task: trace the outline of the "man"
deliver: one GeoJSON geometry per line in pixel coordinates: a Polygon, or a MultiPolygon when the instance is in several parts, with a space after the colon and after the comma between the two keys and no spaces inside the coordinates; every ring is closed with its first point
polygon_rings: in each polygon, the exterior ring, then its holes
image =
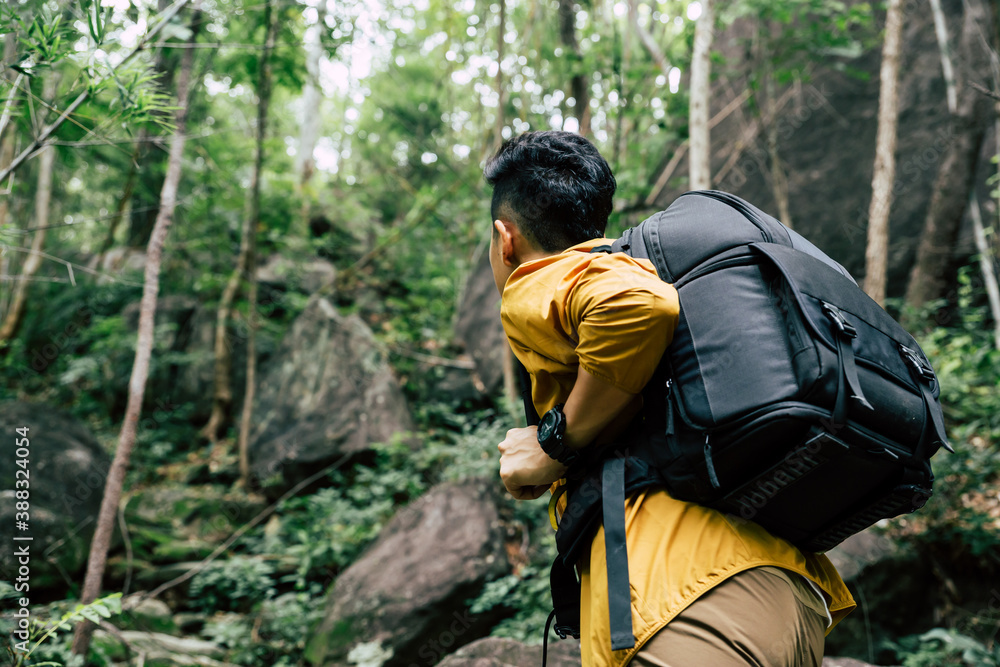
{"type": "MultiPolygon", "coordinates": [[[[591,253],[592,248],[611,243],[603,237],[616,186],[611,170],[593,145],[579,135],[563,132],[531,132],[507,141],[485,167],[485,179],[493,186],[490,261],[502,299],[501,317],[512,350],[531,375],[532,401],[538,413],[561,425],[562,443],[570,453],[589,451],[619,436],[641,407],[641,393],[671,338],[680,311],[675,289],[658,278],[651,262],[619,254],[591,253]]],[[[577,565],[581,580],[581,643],[583,666],[723,667],[745,665],[801,667],[821,664],[825,633],[856,605],[827,557],[804,553],[753,523],[735,520],[711,509],[673,499],[662,489],[650,489],[626,500],[626,538],[635,648],[614,651],[611,647],[603,528],[599,529],[589,551],[577,565]]],[[[509,493],[517,499],[536,499],[566,476],[567,466],[544,452],[536,426],[510,430],[501,445],[500,477],[509,493]]]]}

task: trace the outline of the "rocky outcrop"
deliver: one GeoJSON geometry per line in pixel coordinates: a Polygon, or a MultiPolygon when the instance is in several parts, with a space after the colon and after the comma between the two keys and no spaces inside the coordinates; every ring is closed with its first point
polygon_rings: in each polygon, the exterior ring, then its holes
{"type": "Polygon", "coordinates": [[[450,483],[437,486],[395,516],[363,555],[340,575],[330,593],[324,618],[309,640],[306,657],[314,665],[330,667],[356,661],[362,653],[384,667],[431,666],[457,648],[487,634],[496,616],[471,613],[466,603],[477,596],[486,582],[508,572],[496,503],[488,481],[476,480],[460,484],[450,483]]]}
{"type": "MultiPolygon", "coordinates": [[[[488,637],[469,644],[439,663],[437,667],[519,667],[542,664],[542,646],[538,645],[529,646],[512,639],[504,638],[488,637]]],[[[549,642],[547,664],[556,667],[578,667],[581,663],[579,642],[575,640],[556,640],[549,642]]]]}
{"type": "MultiPolygon", "coordinates": [[[[831,654],[861,658],[873,655],[876,664],[891,664],[896,654],[885,647],[886,642],[921,634],[937,627],[955,627],[976,640],[988,643],[995,634],[995,624],[992,630],[978,620],[998,606],[1000,591],[989,583],[995,580],[995,566],[968,553],[919,540],[908,541],[894,540],[871,527],[866,531],[851,537],[828,554],[844,578],[859,608],[843,620],[826,639],[826,651],[831,654]]],[[[906,522],[907,518],[901,517],[892,521],[906,522]]]]}
{"type": "Polygon", "coordinates": [[[895,543],[890,539],[872,529],[869,529],[851,536],[826,554],[845,581],[851,581],[863,572],[869,565],[875,565],[895,555],[898,550],[895,543]]]}
{"type": "Polygon", "coordinates": [[[503,386],[503,366],[505,349],[508,345],[500,320],[500,298],[489,262],[488,253],[484,252],[478,262],[469,275],[461,298],[455,326],[455,334],[475,363],[476,373],[486,394],[494,394],[503,386]]]}
{"type": "Polygon", "coordinates": [[[252,475],[271,492],[287,488],[344,456],[352,456],[368,450],[372,444],[390,441],[412,430],[412,422],[402,391],[368,327],[356,316],[343,317],[330,302],[323,298],[312,298],[293,324],[263,372],[255,406],[249,454],[252,475]]]}
{"type": "MultiPolygon", "coordinates": [[[[794,227],[860,279],[863,275],[879,95],[880,46],[861,51],[853,58],[831,56],[810,65],[808,79],[800,84],[777,88],[776,130],[780,157],[788,183],[790,213],[794,227]]],[[[890,221],[889,296],[902,295],[920,238],[939,164],[952,139],[940,59],[931,11],[909,11],[904,22],[900,66],[896,170],[890,221]]],[[[713,188],[738,194],[777,218],[778,208],[773,194],[766,129],[750,102],[737,99],[749,90],[753,62],[747,47],[753,37],[752,19],[741,18],[716,35],[713,46],[724,63],[713,67],[713,86],[710,114],[722,118],[711,130],[713,188]],[[735,109],[723,117],[720,111],[735,109]]],[[[667,185],[659,193],[649,213],[666,206],[687,189],[688,162],[685,155],[673,163],[667,185]]],[[[986,137],[979,167],[980,193],[988,192],[982,185],[994,170],[988,161],[995,138],[986,137]]],[[[961,24],[962,1],[944,0],[942,6],[953,29],[961,24]]],[[[665,151],[661,166],[670,166],[674,151],[665,151]]],[[[885,14],[880,12],[873,21],[880,30],[885,14]]],[[[993,202],[983,196],[988,211],[996,212],[993,202]]],[[[660,168],[651,179],[651,186],[665,171],[660,168]]],[[[970,234],[965,247],[974,252],[970,234]]],[[[641,218],[627,221],[630,226],[641,218]]]]}
{"type": "Polygon", "coordinates": [[[334,281],[336,273],[334,265],[325,259],[315,257],[308,259],[291,259],[278,254],[274,254],[267,258],[264,264],[257,268],[256,277],[257,281],[268,288],[283,291],[296,291],[311,294],[334,281]]]}
{"type": "MultiPolygon", "coordinates": [[[[86,560],[111,460],[87,428],[73,417],[47,404],[8,401],[0,403],[0,432],[5,440],[4,454],[7,458],[0,467],[0,542],[6,545],[28,546],[30,556],[30,586],[33,591],[64,580],[60,571],[70,575],[78,574],[86,560]],[[16,429],[26,428],[27,447],[16,441],[22,437],[16,429]],[[18,515],[20,502],[25,503],[26,515],[18,515]],[[14,541],[14,537],[30,537],[31,541],[14,541]]],[[[0,580],[13,582],[21,566],[14,557],[15,548],[0,549],[0,580]]]]}

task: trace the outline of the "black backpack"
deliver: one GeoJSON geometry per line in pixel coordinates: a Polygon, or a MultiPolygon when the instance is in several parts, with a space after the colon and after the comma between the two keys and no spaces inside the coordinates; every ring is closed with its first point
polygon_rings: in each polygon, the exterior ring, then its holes
{"type": "MultiPolygon", "coordinates": [[[[605,525],[613,650],[633,647],[624,528],[624,497],[655,484],[666,488],[673,497],[702,504],[759,524],[803,550],[822,552],[880,520],[919,509],[932,494],[931,455],[947,444],[936,376],[918,344],[898,323],[860,289],[848,272],[801,236],[738,197],[719,191],[690,191],[612,243],[593,251],[622,252],[652,261],[660,277],[677,289],[680,305],[678,326],[654,377],[644,389],[644,411],[618,445],[603,450],[581,479],[570,481],[567,507],[556,535],[559,553],[551,575],[558,634],[578,636],[579,590],[572,569],[601,522],[605,525]]],[[[538,419],[528,399],[529,422],[538,419]]]]}

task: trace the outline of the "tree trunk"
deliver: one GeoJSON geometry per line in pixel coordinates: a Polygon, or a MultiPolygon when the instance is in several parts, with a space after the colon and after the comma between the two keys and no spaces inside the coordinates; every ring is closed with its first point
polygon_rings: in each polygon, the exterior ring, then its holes
{"type": "Polygon", "coordinates": [[[637,35],[649,54],[664,76],[668,78],[671,68],[662,50],[656,42],[652,35],[640,24],[638,17],[638,0],[629,0],[628,7],[628,13],[629,23],[633,32],[637,35]]]}
{"type": "MultiPolygon", "coordinates": [[[[16,33],[11,32],[6,35],[4,43],[3,60],[4,67],[0,75],[10,90],[9,94],[3,102],[3,118],[13,114],[17,101],[17,78],[11,78],[8,74],[7,63],[12,63],[16,57],[18,40],[16,33]]],[[[14,149],[14,136],[13,127],[9,126],[4,120],[0,120],[0,170],[8,167],[13,157],[14,149]]],[[[13,253],[6,250],[0,242],[0,276],[10,275],[13,253]]],[[[10,194],[0,194],[0,230],[5,226],[9,209],[10,194]]],[[[11,290],[5,289],[0,289],[0,317],[8,311],[11,290]]],[[[0,190],[6,189],[8,184],[0,182],[0,190]]],[[[6,280],[0,277],[0,286],[6,280]]]]}
{"type": "Polygon", "coordinates": [[[273,0],[268,0],[265,6],[264,17],[266,28],[265,44],[260,60],[257,89],[258,101],[257,134],[254,170],[251,180],[249,215],[245,231],[248,235],[246,264],[249,283],[248,296],[248,337],[246,367],[246,386],[238,442],[239,466],[244,488],[249,488],[249,462],[248,458],[249,436],[255,391],[256,359],[255,343],[258,316],[256,311],[258,285],[256,279],[256,240],[259,223],[260,201],[260,185],[271,89],[270,54],[273,49],[277,22],[273,16],[273,0]]]}
{"type": "MultiPolygon", "coordinates": [[[[617,173],[621,164],[627,159],[627,150],[628,142],[624,130],[625,116],[629,106],[629,96],[626,89],[626,78],[625,73],[629,71],[631,56],[631,38],[629,30],[623,30],[621,40],[621,58],[614,61],[615,69],[616,90],[618,94],[614,132],[609,134],[613,136],[613,145],[612,168],[613,172],[617,173]]],[[[630,1],[630,13],[634,4],[630,1]]]]}
{"type": "Polygon", "coordinates": [[[713,39],[714,19],[712,0],[702,0],[702,14],[698,17],[695,28],[690,81],[689,128],[690,145],[689,150],[689,189],[694,190],[707,189],[711,187],[710,158],[711,154],[709,122],[710,84],[711,63],[710,54],[713,39]]]}
{"type": "Polygon", "coordinates": [[[147,135],[145,130],[140,132],[139,139],[130,161],[129,172],[114,214],[108,226],[107,233],[97,256],[96,267],[100,271],[104,256],[113,246],[116,232],[123,218],[133,193],[138,171],[137,162],[143,142],[147,135]]]}
{"type": "MultiPolygon", "coordinates": [[[[970,192],[968,207],[973,226],[974,238],[979,256],[980,268],[987,294],[988,301],[994,321],[994,346],[1000,351],[1000,288],[994,268],[992,248],[988,242],[982,219],[982,215],[975,186],[970,192]]],[[[957,110],[957,93],[948,40],[946,20],[939,0],[930,0],[942,65],[942,71],[946,86],[946,96],[949,112],[954,115],[957,110]]],[[[1000,133],[996,140],[1000,143],[1000,133]]],[[[996,130],[1000,132],[1000,123],[996,130]]]]}
{"type": "MultiPolygon", "coordinates": [[[[244,222],[241,231],[241,244],[236,266],[230,275],[218,306],[214,345],[214,378],[213,407],[209,420],[199,433],[214,444],[218,443],[219,430],[229,418],[233,400],[233,391],[230,377],[232,366],[232,350],[228,340],[228,324],[233,315],[234,304],[244,279],[254,283],[255,266],[251,261],[251,255],[255,255],[257,219],[259,212],[259,195],[252,194],[255,190],[259,192],[259,171],[255,162],[255,168],[251,176],[251,194],[247,200],[244,222]]],[[[260,72],[266,67],[269,53],[269,44],[273,43],[272,28],[272,6],[269,0],[265,6],[265,48],[261,55],[260,72]]],[[[264,104],[265,114],[267,104],[261,96],[262,91],[258,91],[259,102],[264,104]]],[[[264,128],[258,125],[258,131],[262,137],[264,128]]]]}
{"type": "MultiPolygon", "coordinates": [[[[48,146],[40,151],[35,201],[34,229],[30,251],[23,264],[21,274],[14,287],[10,305],[0,327],[0,344],[13,339],[20,327],[26,311],[27,297],[32,278],[43,263],[41,253],[44,245],[49,218],[49,209],[52,191],[52,176],[55,157],[55,147],[48,146]]],[[[51,104],[55,98],[56,86],[56,73],[47,72],[43,87],[43,99],[51,104]]]]}
{"type": "Polygon", "coordinates": [[[979,257],[979,263],[987,294],[988,301],[994,321],[994,347],[1000,351],[1000,288],[994,268],[993,254],[986,236],[980,209],[974,188],[970,197],[970,214],[973,221],[974,237],[979,257]]]}
{"type": "Polygon", "coordinates": [[[503,142],[502,132],[505,125],[505,89],[503,83],[502,63],[504,55],[505,45],[504,36],[506,28],[506,0],[499,0],[499,12],[497,34],[497,71],[495,79],[495,87],[498,98],[494,143],[497,150],[503,142]]]}
{"type": "Polygon", "coordinates": [[[887,279],[889,224],[893,185],[895,177],[895,156],[898,120],[898,77],[902,28],[902,0],[889,0],[888,5],[880,75],[880,91],[875,161],[872,185],[872,195],[869,211],[864,288],[868,295],[880,305],[884,305],[887,279]]]}
{"type": "Polygon", "coordinates": [[[320,130],[320,110],[322,98],[319,82],[319,70],[323,49],[320,37],[325,27],[325,2],[320,2],[317,8],[318,14],[317,24],[306,29],[304,42],[306,77],[302,95],[303,117],[300,134],[299,159],[299,175],[298,194],[301,199],[300,222],[299,228],[292,238],[309,238],[309,221],[313,196],[308,187],[315,170],[314,152],[320,130]]]}
{"type": "Polygon", "coordinates": [[[946,296],[953,281],[953,252],[975,178],[976,167],[990,117],[991,103],[989,98],[975,90],[968,82],[977,80],[989,67],[989,53],[981,35],[993,35],[992,18],[982,0],[970,0],[964,4],[966,9],[959,41],[956,73],[957,83],[957,106],[952,118],[952,140],[942,159],[935,182],[916,259],[906,293],[906,303],[917,311],[930,302],[946,296]]]}
{"type": "MultiPolygon", "coordinates": [[[[181,173],[181,161],[184,149],[189,89],[195,49],[186,49],[182,57],[177,89],[178,93],[175,134],[172,138],[167,168],[160,200],[159,212],[146,249],[147,255],[134,361],[130,379],[127,404],[118,444],[107,478],[94,534],[90,549],[81,599],[81,604],[88,604],[97,598],[100,592],[110,544],[129,460],[135,443],[154,340],[154,324],[159,285],[159,273],[162,251],[173,216],[181,173]]],[[[94,626],[90,621],[84,621],[76,625],[71,652],[77,655],[87,655],[94,626]]],[[[192,43],[196,38],[201,25],[200,11],[196,9],[191,18],[192,43]]]]}
{"type": "Polygon", "coordinates": [[[774,92],[774,78],[770,66],[767,66],[764,83],[768,117],[766,128],[766,135],[770,165],[769,169],[773,195],[777,204],[780,220],[787,226],[791,228],[793,224],[790,211],[790,207],[787,178],[779,153],[778,140],[778,113],[776,100],[774,92]]]}
{"type": "MultiPolygon", "coordinates": [[[[156,144],[145,140],[149,134],[147,128],[142,128],[139,134],[140,140],[137,144],[137,157],[135,161],[138,168],[138,183],[132,194],[127,245],[131,248],[146,247],[158,216],[159,198],[165,178],[166,153],[156,144]]],[[[172,89],[174,72],[176,68],[176,50],[160,47],[157,52],[153,62],[154,77],[161,91],[168,91],[172,89]]],[[[170,0],[158,0],[158,12],[163,12],[170,4],[170,0]]]]}
{"type": "Polygon", "coordinates": [[[560,37],[563,44],[569,51],[569,59],[572,64],[573,73],[571,79],[571,94],[574,99],[574,112],[579,125],[579,134],[589,137],[591,116],[589,102],[589,77],[583,73],[582,54],[575,31],[576,5],[575,0],[559,0],[560,37]]]}

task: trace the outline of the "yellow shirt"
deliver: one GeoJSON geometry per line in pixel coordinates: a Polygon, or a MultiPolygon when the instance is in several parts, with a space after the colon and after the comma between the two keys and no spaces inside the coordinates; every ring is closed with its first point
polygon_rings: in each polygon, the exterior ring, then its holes
{"type": "MultiPolygon", "coordinates": [[[[532,400],[539,415],[568,398],[580,364],[592,374],[629,393],[638,393],[650,378],[676,326],[680,306],[675,289],[658,278],[651,262],[622,254],[589,253],[593,247],[610,243],[608,239],[597,239],[574,246],[560,254],[521,264],[508,279],[503,290],[501,318],[513,351],[532,377],[532,400]]],[[[626,501],[626,535],[635,648],[611,652],[603,527],[596,533],[589,556],[580,562],[582,667],[624,666],[646,641],[699,596],[734,574],[758,566],[773,566],[801,574],[819,586],[826,595],[834,626],[856,606],[835,568],[825,556],[803,552],[751,522],[744,521],[695,504],[674,499],[665,491],[653,488],[626,501]]]]}

